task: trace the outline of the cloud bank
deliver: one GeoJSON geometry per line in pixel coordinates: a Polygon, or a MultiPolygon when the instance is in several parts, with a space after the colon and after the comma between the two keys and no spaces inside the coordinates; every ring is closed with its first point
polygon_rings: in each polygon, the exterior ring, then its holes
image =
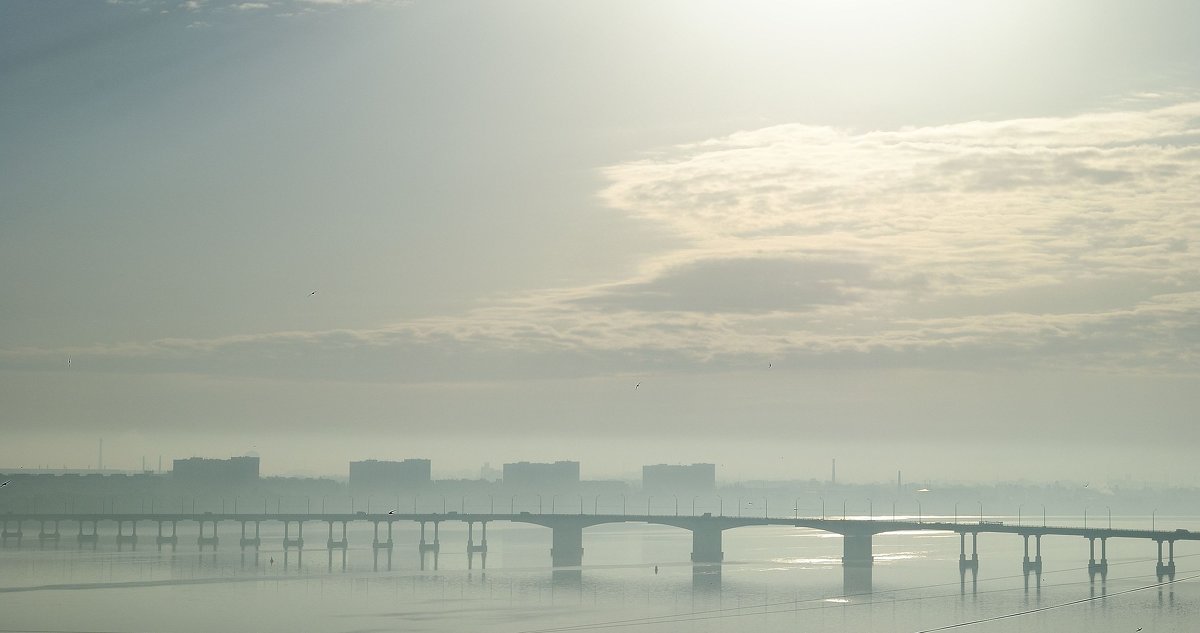
{"type": "Polygon", "coordinates": [[[402,381],[479,380],[664,370],[705,371],[770,363],[782,367],[1057,368],[1122,372],[1196,374],[1200,336],[1200,101],[1077,115],[865,131],[796,124],[774,126],[661,150],[602,170],[609,184],[598,194],[609,208],[682,238],[686,246],[663,251],[643,264],[636,276],[586,286],[541,290],[503,299],[468,313],[361,329],[251,334],[201,340],[183,338],[67,349],[11,349],[0,352],[0,363],[12,367],[57,367],[69,355],[76,366],[127,371],[183,371],[402,381]]]}

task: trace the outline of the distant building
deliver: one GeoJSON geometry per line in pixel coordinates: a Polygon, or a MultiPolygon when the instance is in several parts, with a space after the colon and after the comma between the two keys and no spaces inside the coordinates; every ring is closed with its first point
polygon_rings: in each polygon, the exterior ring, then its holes
{"type": "Polygon", "coordinates": [[[431,461],[427,459],[407,459],[400,461],[387,461],[369,460],[349,463],[349,485],[352,490],[379,490],[384,491],[416,489],[428,486],[431,481],[431,461]]]}
{"type": "Polygon", "coordinates": [[[643,466],[643,490],[650,492],[672,493],[685,492],[712,492],[715,488],[715,465],[710,463],[697,463],[688,465],[670,465],[666,464],[648,465],[643,466]]]}
{"type": "Polygon", "coordinates": [[[480,480],[490,482],[500,481],[504,475],[501,470],[491,467],[490,463],[485,462],[480,470],[480,480]]]}
{"type": "Polygon", "coordinates": [[[506,487],[521,488],[533,488],[547,490],[577,487],[580,482],[580,463],[575,461],[558,461],[551,463],[533,463],[524,461],[515,463],[507,463],[503,465],[503,483],[506,487]]]}
{"type": "Polygon", "coordinates": [[[245,456],[226,459],[213,459],[196,457],[174,460],[171,476],[175,483],[193,486],[220,487],[251,485],[259,481],[260,458],[256,456],[245,456]]]}

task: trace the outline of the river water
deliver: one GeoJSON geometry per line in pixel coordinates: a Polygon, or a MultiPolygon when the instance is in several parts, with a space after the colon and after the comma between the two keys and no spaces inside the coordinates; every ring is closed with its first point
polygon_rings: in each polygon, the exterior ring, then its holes
{"type": "MultiPolygon", "coordinates": [[[[153,525],[142,524],[138,546],[116,546],[114,530],[101,528],[99,545],[77,545],[73,526],[64,526],[62,542],[39,545],[30,525],[20,548],[11,540],[0,552],[0,631],[210,632],[215,631],[311,632],[628,630],[633,631],[794,631],[917,632],[973,622],[959,628],[973,631],[1160,632],[1200,630],[1200,558],[1200,543],[1180,542],[1175,547],[1176,582],[1156,587],[1154,542],[1110,539],[1108,578],[1088,580],[1088,540],[1076,537],[1044,537],[1042,578],[1022,575],[1022,539],[1014,535],[980,535],[978,577],[959,575],[957,534],[917,532],[875,536],[872,592],[847,591],[840,562],[841,537],[811,530],[780,527],[741,528],[724,532],[725,565],[694,568],[689,562],[691,539],[689,532],[662,526],[608,525],[585,529],[583,568],[552,571],[549,558],[550,530],[536,526],[490,523],[486,570],[478,554],[468,563],[466,525],[443,523],[436,571],[431,556],[422,571],[417,525],[398,525],[390,568],[385,551],[374,553],[370,525],[350,525],[348,552],[325,550],[326,526],[308,524],[305,550],[284,552],[280,525],[264,522],[262,549],[239,549],[236,525],[224,524],[219,549],[197,551],[195,524],[183,523],[178,547],[155,547],[153,525]]],[[[1158,518],[1159,527],[1200,529],[1200,519],[1158,518]]],[[[1113,518],[1113,527],[1147,527],[1149,518],[1113,518]]],[[[1080,525],[1081,518],[1060,518],[1054,523],[1080,525]]]]}

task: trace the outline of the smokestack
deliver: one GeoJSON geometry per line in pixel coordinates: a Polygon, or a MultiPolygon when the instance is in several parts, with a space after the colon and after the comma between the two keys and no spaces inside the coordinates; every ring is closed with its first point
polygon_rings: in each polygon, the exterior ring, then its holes
{"type": "Polygon", "coordinates": [[[831,484],[836,485],[836,458],[832,458],[831,475],[831,484]]]}
{"type": "Polygon", "coordinates": [[[902,477],[901,470],[897,470],[897,492],[900,492],[902,489],[902,477]]]}

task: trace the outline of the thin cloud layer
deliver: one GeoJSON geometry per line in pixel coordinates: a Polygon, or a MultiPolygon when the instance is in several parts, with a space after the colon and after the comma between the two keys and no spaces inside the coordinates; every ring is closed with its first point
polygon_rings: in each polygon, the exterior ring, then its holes
{"type": "Polygon", "coordinates": [[[176,339],[62,350],[6,350],[0,356],[5,366],[48,367],[70,354],[79,366],[121,371],[181,371],[401,381],[476,380],[668,370],[719,370],[773,361],[781,366],[955,367],[998,368],[1046,367],[1129,372],[1194,373],[1200,366],[1200,257],[1200,101],[1156,108],[879,131],[856,131],[795,124],[776,126],[667,149],[603,170],[610,184],[600,193],[608,207],[685,239],[684,249],[660,252],[632,278],[589,286],[533,292],[466,313],[367,329],[269,333],[204,340],[176,339]]]}

